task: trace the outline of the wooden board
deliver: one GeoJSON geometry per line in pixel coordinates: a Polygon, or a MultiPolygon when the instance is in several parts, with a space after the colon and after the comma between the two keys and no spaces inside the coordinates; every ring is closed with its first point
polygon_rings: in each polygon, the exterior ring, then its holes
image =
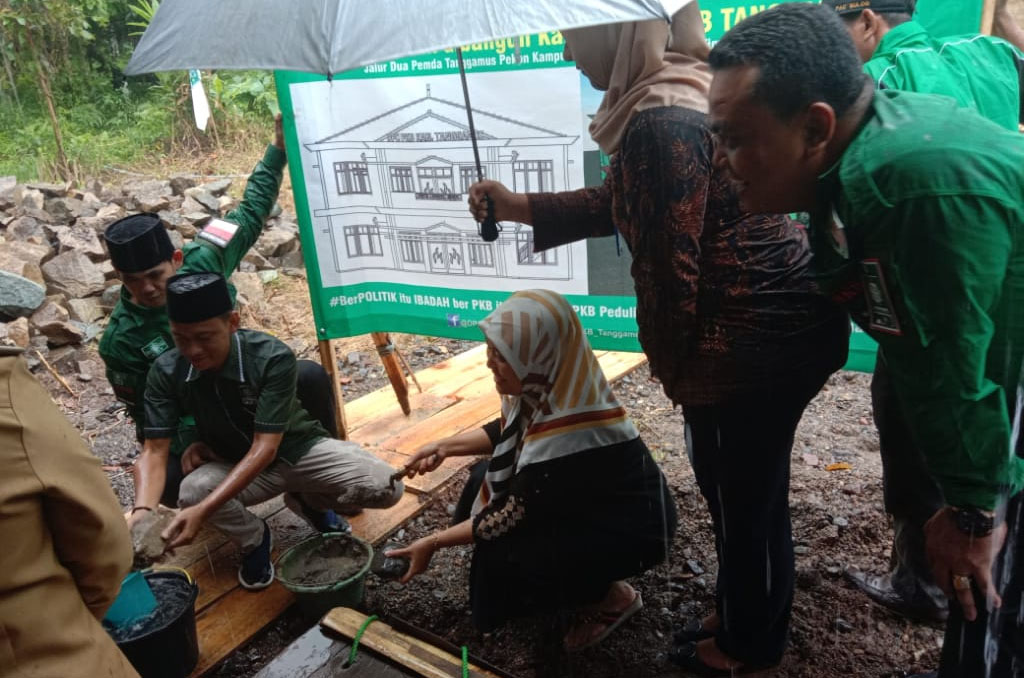
{"type": "MultiPolygon", "coordinates": [[[[424,475],[418,475],[414,478],[404,480],[406,491],[421,495],[430,495],[441,486],[445,484],[459,471],[475,462],[479,458],[472,456],[449,458],[437,469],[424,475]]],[[[396,468],[405,466],[408,462],[410,455],[395,451],[379,448],[371,448],[374,454],[396,468]]]]}
{"type": "MultiPolygon", "coordinates": [[[[461,659],[417,638],[398,632],[382,621],[376,621],[367,626],[360,640],[359,648],[372,650],[411,670],[424,678],[448,678],[463,675],[461,659]]],[[[321,625],[348,638],[353,638],[368,617],[355,610],[343,607],[331,610],[321,621],[321,625]]],[[[495,674],[471,663],[468,667],[468,677],[473,678],[500,678],[495,674]]]]}
{"type": "Polygon", "coordinates": [[[416,678],[416,674],[404,668],[394,666],[370,652],[358,653],[354,663],[348,665],[351,643],[341,640],[333,633],[314,627],[298,638],[259,671],[253,678],[337,678],[341,676],[348,678],[416,678]]]}
{"type": "Polygon", "coordinates": [[[410,402],[413,409],[409,415],[403,414],[400,408],[393,408],[385,411],[375,419],[360,421],[361,425],[351,430],[349,439],[362,445],[368,446],[377,445],[384,439],[401,430],[430,418],[439,412],[457,403],[457,398],[449,396],[441,396],[430,393],[410,393],[410,402]]]}
{"type": "Polygon", "coordinates": [[[381,542],[389,535],[425,509],[428,503],[422,500],[414,494],[406,492],[397,504],[388,509],[365,509],[362,514],[349,519],[354,534],[375,545],[381,542]]]}

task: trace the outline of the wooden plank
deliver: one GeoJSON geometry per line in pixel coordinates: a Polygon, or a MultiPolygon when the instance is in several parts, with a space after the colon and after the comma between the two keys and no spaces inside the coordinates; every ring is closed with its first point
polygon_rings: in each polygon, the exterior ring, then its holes
{"type": "Polygon", "coordinates": [[[342,675],[346,678],[414,678],[415,674],[401,667],[394,666],[368,652],[357,654],[357,661],[348,665],[351,644],[336,639],[336,635],[315,626],[293,642],[256,674],[253,678],[336,678],[342,675]]]}
{"type": "Polygon", "coordinates": [[[412,454],[423,445],[459,433],[486,422],[498,415],[500,408],[500,402],[493,388],[491,397],[463,401],[416,425],[412,426],[397,434],[382,441],[378,447],[397,451],[406,454],[412,454]]]}
{"type": "Polygon", "coordinates": [[[417,372],[417,378],[424,391],[430,391],[444,394],[445,389],[458,387],[461,381],[486,362],[486,346],[482,344],[478,346],[458,354],[442,362],[417,372]]]}
{"type": "Polygon", "coordinates": [[[614,352],[610,351],[598,356],[599,363],[609,382],[613,382],[628,374],[648,361],[644,353],[620,352],[614,352]]]}
{"type": "Polygon", "coordinates": [[[276,580],[269,588],[256,592],[236,588],[201,612],[197,617],[197,629],[200,653],[198,665],[191,676],[201,676],[268,625],[287,609],[294,596],[276,580]]]}
{"type": "MultiPolygon", "coordinates": [[[[426,642],[397,631],[384,622],[376,621],[366,627],[360,639],[360,647],[375,651],[426,678],[450,678],[463,674],[461,659],[426,642]]],[[[366,616],[355,610],[345,607],[332,609],[321,621],[321,625],[348,638],[353,638],[365,621],[366,616]]],[[[495,674],[471,663],[467,667],[470,678],[500,678],[495,674]]]]}
{"type": "MultiPolygon", "coordinates": [[[[228,542],[227,537],[211,526],[205,524],[191,545],[176,549],[173,554],[158,564],[179,567],[187,569],[199,562],[206,559],[228,542]]],[[[283,498],[279,496],[260,504],[248,508],[260,518],[267,519],[284,508],[283,498]]]]}
{"type": "Polygon", "coordinates": [[[379,416],[374,419],[363,421],[359,427],[350,430],[350,439],[362,445],[368,446],[377,445],[382,440],[408,427],[418,423],[457,403],[457,398],[441,396],[430,393],[410,393],[411,414],[407,415],[396,409],[381,412],[379,416]]]}
{"type": "Polygon", "coordinates": [[[397,504],[387,509],[366,509],[359,515],[349,519],[354,534],[373,544],[377,544],[383,541],[387,536],[424,510],[428,502],[423,502],[413,493],[405,492],[397,504]]]}
{"type": "MultiPolygon", "coordinates": [[[[238,587],[237,570],[241,558],[233,544],[228,543],[195,564],[189,570],[200,589],[195,608],[200,612],[238,587]]],[[[301,518],[287,509],[273,515],[268,521],[274,536],[272,558],[276,559],[281,553],[303,540],[316,535],[311,527],[301,518]]]]}

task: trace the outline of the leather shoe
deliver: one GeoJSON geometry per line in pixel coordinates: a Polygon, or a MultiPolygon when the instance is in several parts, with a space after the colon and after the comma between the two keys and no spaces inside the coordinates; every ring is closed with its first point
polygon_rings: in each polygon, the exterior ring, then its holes
{"type": "Polygon", "coordinates": [[[673,640],[675,644],[680,645],[689,642],[695,642],[713,637],[714,633],[703,628],[702,618],[697,617],[690,617],[674,627],[673,640]]]}
{"type": "Polygon", "coordinates": [[[697,642],[687,642],[671,650],[668,655],[668,659],[675,665],[692,674],[701,678],[730,678],[737,676],[749,675],[768,670],[771,666],[756,666],[746,665],[732,669],[722,669],[710,666],[702,661],[697,654],[697,642]]]}
{"type": "Polygon", "coordinates": [[[915,621],[931,623],[944,623],[948,616],[948,607],[944,597],[937,599],[918,589],[908,592],[902,587],[894,586],[892,574],[879,575],[848,569],[844,573],[847,580],[874,602],[902,616],[915,621]]]}

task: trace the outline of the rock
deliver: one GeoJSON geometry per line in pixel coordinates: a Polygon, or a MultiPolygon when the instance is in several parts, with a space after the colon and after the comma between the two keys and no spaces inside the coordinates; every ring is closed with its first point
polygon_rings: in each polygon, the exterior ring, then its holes
{"type": "Polygon", "coordinates": [[[16,318],[29,315],[41,306],[45,299],[45,288],[41,285],[26,278],[6,271],[0,271],[0,314],[16,318]]]}
{"type": "Polygon", "coordinates": [[[109,281],[117,277],[117,273],[111,261],[108,259],[100,262],[99,267],[104,276],[105,280],[109,281]]]}
{"type": "Polygon", "coordinates": [[[93,378],[90,374],[84,373],[80,373],[76,375],[79,381],[86,382],[91,382],[93,378]]]}
{"type": "Polygon", "coordinates": [[[15,345],[26,349],[30,343],[30,330],[28,318],[24,317],[20,317],[6,324],[6,331],[8,339],[15,345]]]}
{"type": "Polygon", "coordinates": [[[305,264],[301,248],[298,248],[279,258],[279,264],[281,268],[290,269],[297,269],[305,271],[305,264]]]}
{"type": "Polygon", "coordinates": [[[384,554],[389,551],[398,549],[403,547],[402,543],[393,541],[385,544],[379,549],[375,548],[373,557],[370,567],[371,571],[378,576],[384,579],[398,579],[405,575],[409,568],[411,561],[406,557],[386,557],[384,554]]]}
{"type": "Polygon", "coordinates": [[[127,182],[121,186],[121,191],[123,195],[128,196],[151,194],[160,194],[166,196],[174,195],[170,183],[171,182],[164,180],[149,179],[147,180],[127,182]]]}
{"type": "Polygon", "coordinates": [[[74,198],[63,197],[61,198],[52,198],[45,201],[44,209],[48,213],[59,223],[70,223],[75,219],[82,216],[93,216],[96,211],[83,205],[82,201],[74,198]]]}
{"type": "Polygon", "coordinates": [[[190,240],[195,238],[198,233],[197,227],[186,217],[181,219],[181,221],[175,225],[174,230],[184,238],[190,240]]]}
{"type": "Polygon", "coordinates": [[[86,256],[91,262],[99,262],[109,258],[94,229],[79,227],[76,223],[76,226],[63,229],[57,233],[58,253],[63,253],[71,251],[76,251],[86,256]]]}
{"type": "Polygon", "coordinates": [[[122,286],[120,283],[115,283],[105,288],[100,297],[100,303],[102,308],[108,312],[112,311],[120,299],[122,286]]]}
{"type": "Polygon", "coordinates": [[[82,201],[82,204],[87,208],[97,211],[107,205],[102,201],[92,192],[84,191],[86,192],[78,192],[73,196],[82,201]]]}
{"type": "Polygon", "coordinates": [[[88,297],[83,299],[70,299],[67,303],[67,308],[70,319],[84,323],[92,323],[103,318],[104,314],[100,299],[96,297],[88,297]]]}
{"type": "Polygon", "coordinates": [[[186,216],[190,214],[202,214],[208,218],[209,214],[205,206],[190,195],[184,198],[180,209],[186,216]]]}
{"type": "Polygon", "coordinates": [[[174,518],[175,512],[159,505],[155,511],[145,511],[145,515],[133,526],[131,532],[133,550],[136,557],[136,565],[144,566],[162,557],[166,548],[166,543],[160,536],[174,518]]]}
{"type": "Polygon", "coordinates": [[[252,264],[257,270],[267,270],[275,268],[265,257],[255,250],[250,250],[243,259],[243,262],[252,264]]]}
{"type": "Polygon", "coordinates": [[[80,229],[88,229],[93,231],[97,236],[101,237],[111,222],[112,224],[114,220],[95,216],[90,217],[82,217],[76,220],[73,228],[80,229]]]}
{"type": "Polygon", "coordinates": [[[226,195],[218,197],[218,201],[219,209],[221,213],[226,213],[234,209],[238,204],[238,200],[237,200],[231,196],[226,195]]]}
{"type": "Polygon", "coordinates": [[[43,274],[48,283],[48,290],[52,293],[64,293],[70,298],[79,298],[102,292],[105,288],[105,278],[101,270],[90,259],[80,252],[74,251],[66,251],[42,265],[43,274]]]}
{"type": "Polygon", "coordinates": [[[29,318],[30,324],[38,330],[42,326],[50,323],[67,321],[70,319],[68,311],[59,303],[59,297],[51,296],[46,298],[44,302],[29,318]]]}
{"type": "Polygon", "coordinates": [[[70,183],[64,184],[36,182],[25,185],[30,189],[38,191],[47,197],[52,198],[62,197],[66,196],[70,188],[70,183]]]}
{"type": "MultiPolygon", "coordinates": [[[[49,355],[48,359],[52,366],[59,372],[63,374],[69,374],[75,370],[79,359],[79,353],[74,346],[64,346],[62,347],[54,347],[49,350],[49,355]]],[[[45,337],[37,337],[37,339],[42,339],[45,347],[47,340],[45,337]]]]}
{"type": "Polygon", "coordinates": [[[8,199],[12,197],[14,190],[17,185],[17,176],[2,176],[0,179],[0,198],[8,199]]]}
{"type": "Polygon", "coordinates": [[[804,590],[812,590],[818,588],[822,583],[823,578],[821,572],[813,568],[799,568],[796,572],[796,586],[804,590]]]}
{"type": "Polygon", "coordinates": [[[849,521],[845,517],[839,516],[834,516],[832,519],[832,524],[840,528],[844,528],[849,526],[849,521]]]}
{"type": "Polygon", "coordinates": [[[39,328],[39,332],[46,337],[48,346],[53,347],[57,347],[84,342],[89,338],[83,326],[79,323],[66,321],[47,324],[39,328]]]}
{"type": "Polygon", "coordinates": [[[276,227],[296,234],[296,236],[299,232],[298,225],[291,221],[281,219],[277,222],[276,227]]]}
{"type": "Polygon", "coordinates": [[[157,212],[164,226],[169,230],[176,229],[180,224],[187,223],[185,219],[178,212],[166,209],[157,212]]]}
{"type": "Polygon", "coordinates": [[[200,187],[214,196],[221,196],[229,189],[233,182],[232,178],[225,178],[206,183],[205,183],[200,187]]]}
{"type": "Polygon", "coordinates": [[[797,545],[793,547],[794,554],[799,555],[804,555],[810,552],[810,548],[805,545],[797,545]]]}
{"type": "Polygon", "coordinates": [[[837,631],[841,633],[848,633],[855,630],[855,626],[848,621],[838,616],[834,621],[833,627],[837,631]]]}
{"type": "Polygon", "coordinates": [[[362,360],[362,354],[358,352],[349,352],[346,357],[346,364],[351,366],[355,366],[360,364],[362,360]]]}
{"type": "Polygon", "coordinates": [[[273,269],[258,271],[257,275],[261,281],[264,285],[268,284],[276,280],[280,277],[278,271],[273,269]]]}
{"type": "Polygon", "coordinates": [[[8,272],[25,278],[45,287],[45,282],[42,276],[40,265],[37,263],[29,261],[19,257],[16,253],[11,251],[10,246],[15,243],[11,243],[0,248],[0,270],[8,272]]]}
{"type": "MultiPolygon", "coordinates": [[[[183,203],[183,207],[188,202],[186,198],[192,198],[193,201],[201,205],[204,210],[215,214],[219,208],[219,202],[216,197],[201,187],[193,187],[185,191],[186,200],[183,203]]],[[[183,210],[186,211],[195,211],[193,210],[183,210]]]]}
{"type": "Polygon", "coordinates": [[[812,467],[817,467],[820,461],[818,457],[811,453],[805,453],[801,456],[805,464],[812,467]]]}
{"type": "Polygon", "coordinates": [[[289,267],[287,268],[282,268],[281,270],[282,274],[292,277],[306,279],[307,275],[304,268],[293,268],[289,267]]]}
{"type": "Polygon", "coordinates": [[[169,182],[174,195],[183,195],[187,189],[197,186],[197,181],[194,177],[187,175],[175,175],[170,177],[169,182]]]}
{"type": "Polygon", "coordinates": [[[45,234],[41,225],[36,219],[28,216],[23,216],[13,220],[7,225],[6,232],[8,239],[13,238],[19,240],[24,240],[37,239],[41,242],[45,238],[45,234]]]}
{"type": "Polygon", "coordinates": [[[184,239],[182,235],[179,231],[173,230],[168,230],[168,236],[172,245],[176,250],[181,250],[184,246],[184,239]]]}
{"type": "Polygon", "coordinates": [[[283,256],[299,248],[297,235],[286,230],[277,228],[272,228],[265,231],[256,242],[255,248],[259,253],[265,257],[278,257],[283,256]]]}
{"type": "Polygon", "coordinates": [[[159,192],[151,192],[142,194],[135,195],[134,200],[138,209],[143,212],[158,212],[170,208],[170,202],[167,195],[159,192]]]}
{"type": "Polygon", "coordinates": [[[236,288],[240,295],[244,295],[248,303],[252,304],[263,300],[263,285],[256,273],[248,273],[236,272],[231,276],[230,281],[236,288]]]}
{"type": "Polygon", "coordinates": [[[705,571],[698,561],[690,559],[686,561],[687,568],[695,575],[699,575],[704,574],[705,571]]]}
{"type": "Polygon", "coordinates": [[[127,215],[126,210],[121,206],[114,203],[110,203],[99,209],[94,217],[105,219],[111,221],[122,218],[127,215]]]}
{"type": "Polygon", "coordinates": [[[43,211],[45,200],[43,192],[19,185],[15,189],[12,196],[15,206],[20,207],[26,210],[33,209],[31,210],[43,211]]]}

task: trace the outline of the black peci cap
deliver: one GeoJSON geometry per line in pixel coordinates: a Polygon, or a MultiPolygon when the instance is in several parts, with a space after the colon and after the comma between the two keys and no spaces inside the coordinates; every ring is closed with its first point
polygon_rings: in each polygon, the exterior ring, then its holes
{"type": "Polygon", "coordinates": [[[910,14],[914,13],[915,0],[822,0],[823,5],[831,7],[840,15],[856,14],[868,9],[878,13],[891,13],[910,14]]]}
{"type": "Polygon", "coordinates": [[[171,259],[174,252],[174,247],[158,215],[151,213],[140,213],[123,218],[108,226],[104,233],[104,237],[114,268],[123,273],[137,273],[151,268],[171,259]]]}
{"type": "Polygon", "coordinates": [[[218,273],[199,272],[172,276],[167,282],[167,310],[170,321],[177,323],[195,323],[218,317],[234,309],[225,278],[218,273]]]}

